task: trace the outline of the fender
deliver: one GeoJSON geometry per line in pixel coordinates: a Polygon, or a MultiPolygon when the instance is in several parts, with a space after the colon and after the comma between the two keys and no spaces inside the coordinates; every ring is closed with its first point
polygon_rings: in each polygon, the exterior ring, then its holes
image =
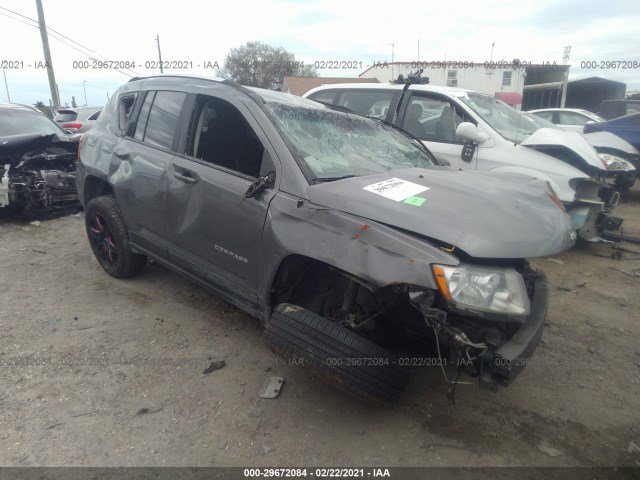
{"type": "Polygon", "coordinates": [[[318,206],[290,195],[280,193],[272,200],[262,242],[263,265],[258,296],[268,302],[271,285],[281,263],[290,255],[300,255],[315,259],[345,272],[363,281],[368,288],[374,290],[393,284],[409,284],[431,289],[438,289],[430,269],[432,263],[455,265],[461,263],[455,256],[426,241],[381,224],[333,209],[318,206]]]}
{"type": "Polygon", "coordinates": [[[575,191],[568,183],[562,186],[555,182],[551,177],[540,171],[512,165],[505,165],[507,166],[502,166],[489,170],[493,172],[513,173],[535,178],[549,182],[549,183],[560,199],[563,203],[570,204],[575,201],[575,191]]]}

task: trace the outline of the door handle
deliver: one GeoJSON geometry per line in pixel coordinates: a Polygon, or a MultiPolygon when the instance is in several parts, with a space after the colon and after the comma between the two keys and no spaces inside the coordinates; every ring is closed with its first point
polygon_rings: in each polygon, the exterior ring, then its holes
{"type": "Polygon", "coordinates": [[[174,172],[174,177],[179,180],[187,184],[194,184],[198,182],[197,178],[195,178],[188,172],[181,173],[177,172],[174,172]]]}

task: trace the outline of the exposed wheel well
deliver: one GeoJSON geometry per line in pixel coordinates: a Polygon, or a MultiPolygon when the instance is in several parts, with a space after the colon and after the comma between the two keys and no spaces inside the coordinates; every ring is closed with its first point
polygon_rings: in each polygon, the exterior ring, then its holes
{"type": "Polygon", "coordinates": [[[390,321],[399,307],[407,307],[414,312],[417,311],[409,306],[407,294],[398,289],[399,285],[376,288],[365,281],[339,269],[315,259],[293,254],[282,262],[272,283],[271,294],[271,305],[275,306],[282,303],[291,303],[358,332],[375,341],[388,337],[389,329],[398,329],[397,322],[390,321]]]}
{"type": "Polygon", "coordinates": [[[106,181],[97,177],[93,176],[89,176],[85,179],[83,197],[85,206],[94,198],[105,195],[113,195],[113,189],[110,184],[106,181]]]}
{"type": "Polygon", "coordinates": [[[321,306],[302,305],[296,302],[307,303],[315,301],[319,301],[319,297],[326,295],[332,290],[343,290],[351,279],[371,291],[371,287],[366,285],[364,281],[351,276],[347,273],[318,260],[300,255],[291,255],[282,262],[272,282],[271,295],[271,304],[276,305],[287,302],[297,304],[316,313],[320,313],[321,306]]]}

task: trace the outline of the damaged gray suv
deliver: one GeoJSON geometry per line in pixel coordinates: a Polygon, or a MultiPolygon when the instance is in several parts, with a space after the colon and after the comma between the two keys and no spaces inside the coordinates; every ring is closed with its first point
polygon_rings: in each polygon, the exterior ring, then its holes
{"type": "Polygon", "coordinates": [[[548,297],[544,273],[532,269],[525,258],[554,254],[571,247],[575,239],[571,221],[548,183],[519,175],[462,171],[440,166],[424,145],[387,123],[350,114],[309,100],[277,92],[243,87],[222,79],[164,76],[132,79],[114,94],[94,127],[82,138],[77,169],[77,191],[86,211],[86,230],[91,247],[100,265],[113,277],[125,278],[141,272],[148,257],[192,279],[263,322],[268,345],[278,353],[312,369],[342,389],[377,402],[392,403],[399,398],[407,380],[408,365],[439,365],[450,371],[449,389],[460,372],[478,377],[480,385],[492,389],[509,384],[532,356],[544,328],[548,297]]]}

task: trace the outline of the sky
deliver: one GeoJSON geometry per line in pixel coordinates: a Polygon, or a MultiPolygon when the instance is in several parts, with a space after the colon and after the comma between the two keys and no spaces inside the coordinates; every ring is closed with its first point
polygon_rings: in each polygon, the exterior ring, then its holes
{"type": "MultiPolygon", "coordinates": [[[[385,3],[355,0],[244,0],[212,3],[192,0],[165,2],[145,0],[112,0],[105,2],[58,0],[42,0],[54,70],[62,103],[70,104],[73,96],[78,105],[102,106],[115,89],[133,76],[159,74],[156,36],[159,37],[163,61],[179,63],[187,69],[164,70],[168,73],[216,75],[215,64],[222,66],[229,49],[239,47],[252,40],[287,49],[306,64],[339,61],[338,66],[355,68],[317,69],[320,76],[355,77],[376,62],[405,61],[510,61],[514,59],[535,63],[562,63],[565,46],[570,46],[570,80],[596,76],[627,83],[627,92],[640,90],[640,2],[612,0],[604,3],[600,0],[539,0],[529,3],[498,0],[443,2],[412,0],[385,3]],[[117,63],[136,62],[130,70],[103,68],[94,60],[110,60],[117,63]],[[600,62],[608,62],[618,68],[600,68],[600,62]],[[598,68],[580,68],[589,64],[598,68]]],[[[0,0],[0,63],[6,67],[0,80],[0,102],[34,103],[40,100],[49,105],[50,95],[46,69],[39,68],[44,62],[40,32],[31,19],[37,20],[36,0],[0,0]]]]}

